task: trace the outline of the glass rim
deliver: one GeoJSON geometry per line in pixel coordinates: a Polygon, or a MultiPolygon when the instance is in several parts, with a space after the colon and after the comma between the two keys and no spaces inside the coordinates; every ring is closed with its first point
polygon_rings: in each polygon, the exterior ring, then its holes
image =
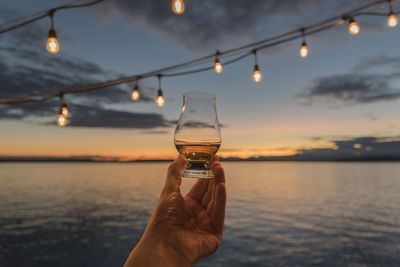
{"type": "Polygon", "coordinates": [[[191,91],[186,91],[183,93],[183,97],[189,97],[197,99],[203,99],[216,98],[216,94],[210,91],[202,90],[189,90],[191,91]]]}

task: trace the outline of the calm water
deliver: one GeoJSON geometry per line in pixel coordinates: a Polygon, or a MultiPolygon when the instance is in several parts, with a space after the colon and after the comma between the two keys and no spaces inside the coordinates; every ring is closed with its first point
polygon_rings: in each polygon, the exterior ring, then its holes
{"type": "MultiPolygon", "coordinates": [[[[223,243],[216,254],[200,262],[195,266],[305,266],[314,265],[337,266],[400,266],[400,163],[224,163],[227,175],[228,189],[228,209],[223,243]]],[[[167,164],[163,163],[117,164],[105,163],[0,163],[0,266],[121,266],[132,248],[141,236],[164,181],[167,164]]],[[[183,183],[183,192],[187,191],[193,181],[185,179],[183,183]]]]}

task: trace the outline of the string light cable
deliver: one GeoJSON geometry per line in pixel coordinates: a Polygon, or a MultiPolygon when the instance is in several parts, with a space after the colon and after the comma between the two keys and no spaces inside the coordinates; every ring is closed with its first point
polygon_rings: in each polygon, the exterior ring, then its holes
{"type": "MultiPolygon", "coordinates": [[[[43,10],[41,11],[27,15],[17,18],[9,20],[0,24],[0,29],[5,26],[11,24],[18,23],[16,22],[27,20],[33,17],[35,17],[43,14],[47,14],[50,10],[43,10]]],[[[63,5],[63,6],[68,5],[76,4],[74,3],[85,1],[83,0],[73,0],[75,1],[70,1],[64,4],[63,5]]]]}
{"type": "Polygon", "coordinates": [[[79,2],[81,1],[73,1],[72,0],[72,4],[66,4],[50,9],[42,11],[20,18],[8,21],[2,24],[0,24],[0,34],[2,34],[22,27],[44,18],[52,16],[56,11],[66,9],[70,9],[87,7],[95,5],[104,1],[106,0],[96,0],[91,2],[80,4],[73,4],[74,3],[79,2]],[[22,20],[23,21],[19,23],[8,27],[3,29],[1,29],[1,28],[6,25],[11,24],[22,20]]]}
{"type": "MultiPolygon", "coordinates": [[[[0,104],[8,104],[32,101],[40,101],[56,97],[60,95],[71,94],[91,91],[103,88],[131,82],[136,82],[143,79],[154,77],[158,77],[161,84],[161,77],[171,77],[185,75],[207,71],[215,69],[215,63],[218,61],[221,65],[226,66],[242,59],[252,54],[256,51],[262,50],[301,38],[305,41],[305,36],[309,36],[329,29],[337,26],[347,21],[351,24],[350,18],[353,18],[366,15],[376,15],[377,13],[373,11],[390,5],[390,12],[397,13],[392,11],[391,3],[399,1],[378,0],[354,9],[340,15],[332,17],[322,21],[311,24],[300,29],[296,29],[259,41],[224,51],[217,51],[217,53],[210,54],[200,58],[174,65],[150,71],[137,75],[124,77],[117,79],[89,85],[52,92],[2,99],[0,99],[0,104]],[[222,63],[219,59],[228,57],[233,58],[222,63]],[[193,69],[193,67],[206,64],[209,66],[193,69]],[[210,60],[214,60],[214,65],[208,65],[210,60]]],[[[80,5],[92,5],[104,0],[96,1],[80,5]]],[[[162,93],[161,86],[159,86],[159,91],[163,100],[164,100],[162,93]]],[[[384,16],[388,16],[387,12],[384,16]]],[[[157,99],[160,97],[157,94],[157,99]]]]}

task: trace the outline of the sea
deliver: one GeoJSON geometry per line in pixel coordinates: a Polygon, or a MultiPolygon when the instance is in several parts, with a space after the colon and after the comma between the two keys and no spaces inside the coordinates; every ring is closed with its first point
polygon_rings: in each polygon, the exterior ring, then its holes
{"type": "MultiPolygon", "coordinates": [[[[400,266],[400,163],[391,162],[222,162],[226,172],[228,196],[224,236],[221,246],[215,254],[201,260],[194,266],[400,266]]],[[[39,266],[43,267],[52,266],[121,266],[141,236],[158,198],[165,179],[168,163],[0,163],[0,267],[39,266]]],[[[195,180],[185,177],[182,183],[182,191],[186,193],[195,180]]]]}

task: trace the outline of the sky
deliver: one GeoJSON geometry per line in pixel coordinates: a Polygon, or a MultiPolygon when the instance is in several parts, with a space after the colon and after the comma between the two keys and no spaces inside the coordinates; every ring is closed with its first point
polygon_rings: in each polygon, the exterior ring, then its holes
{"type": "MultiPolygon", "coordinates": [[[[183,92],[191,90],[207,90],[216,94],[218,118],[222,126],[222,145],[218,155],[225,157],[283,156],[297,154],[400,155],[400,85],[399,81],[400,65],[400,26],[389,28],[383,15],[357,18],[361,31],[359,35],[349,36],[346,24],[306,38],[311,53],[305,60],[298,55],[301,39],[260,51],[258,61],[263,77],[262,83],[254,83],[251,78],[254,58],[249,57],[226,67],[221,75],[212,71],[184,76],[163,78],[162,87],[166,102],[164,108],[157,107],[154,101],[158,86],[155,77],[139,82],[143,97],[138,103],[130,100],[132,83],[64,97],[71,111],[71,122],[65,127],[58,127],[55,122],[60,101],[56,99],[41,102],[7,105],[0,105],[0,156],[85,156],[126,159],[174,158],[177,154],[173,141],[175,124],[179,116],[183,92]]],[[[186,12],[176,16],[171,10],[169,1],[144,1],[108,0],[103,3],[87,8],[57,11],[54,18],[61,52],[51,55],[44,49],[50,24],[47,18],[11,32],[2,34],[0,42],[0,98],[13,97],[35,93],[51,92],[137,74],[175,64],[263,39],[339,14],[366,3],[360,0],[305,0],[233,1],[225,0],[203,1],[185,0],[186,12]]],[[[54,7],[66,2],[55,0],[14,0],[0,3],[0,22],[54,7]]],[[[400,10],[400,4],[394,2],[394,11],[400,10]]],[[[389,12],[386,7],[379,12],[389,12]]]]}

